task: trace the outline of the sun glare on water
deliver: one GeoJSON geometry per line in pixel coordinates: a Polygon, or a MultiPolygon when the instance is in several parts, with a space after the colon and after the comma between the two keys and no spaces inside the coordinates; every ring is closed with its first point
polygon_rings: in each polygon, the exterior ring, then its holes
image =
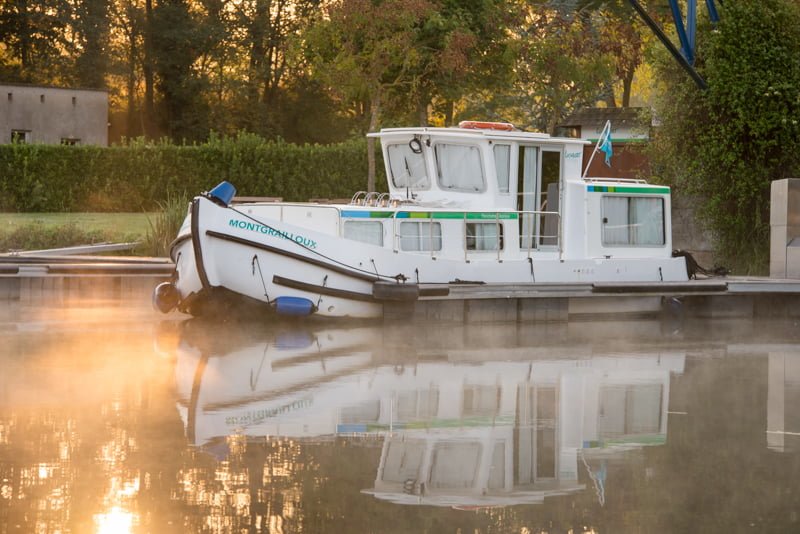
{"type": "Polygon", "coordinates": [[[133,530],[134,514],[118,507],[113,507],[108,512],[101,514],[95,514],[94,519],[96,527],[95,534],[130,534],[133,530]]]}

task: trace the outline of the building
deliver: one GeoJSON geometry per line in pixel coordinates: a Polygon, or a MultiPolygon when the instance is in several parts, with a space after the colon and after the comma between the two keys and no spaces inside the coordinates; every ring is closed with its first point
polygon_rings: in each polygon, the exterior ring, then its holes
{"type": "Polygon", "coordinates": [[[55,87],[0,83],[0,145],[15,142],[75,145],[84,144],[107,146],[108,142],[108,93],[104,90],[59,88],[55,87]]]}
{"type": "Polygon", "coordinates": [[[589,161],[598,139],[607,121],[611,121],[611,134],[613,151],[612,166],[605,165],[603,154],[596,155],[592,161],[587,175],[596,177],[629,178],[647,177],[649,170],[648,159],[641,149],[650,138],[651,122],[651,114],[647,108],[627,107],[629,108],[585,108],[577,111],[565,118],[557,128],[557,134],[567,137],[573,137],[587,140],[592,143],[584,147],[583,166],[585,167],[589,161]]]}

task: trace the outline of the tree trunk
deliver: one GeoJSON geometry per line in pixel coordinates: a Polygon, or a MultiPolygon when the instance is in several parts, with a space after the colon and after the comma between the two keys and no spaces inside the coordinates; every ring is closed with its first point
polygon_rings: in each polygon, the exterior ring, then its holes
{"type": "Polygon", "coordinates": [[[606,81],[604,85],[605,91],[604,100],[608,108],[616,108],[617,106],[613,85],[610,81],[606,81]]]}
{"type": "Polygon", "coordinates": [[[18,5],[19,29],[19,56],[23,78],[30,78],[29,71],[31,67],[31,50],[32,32],[30,24],[30,15],[28,12],[28,4],[27,0],[19,0],[18,5]]]}
{"type": "Polygon", "coordinates": [[[449,127],[453,125],[454,120],[455,108],[455,104],[453,100],[448,100],[445,104],[445,121],[444,126],[449,127]]]}
{"type": "Polygon", "coordinates": [[[143,133],[145,137],[152,138],[155,132],[153,127],[155,115],[154,106],[154,77],[152,45],[153,9],[153,5],[152,0],[145,0],[145,7],[144,51],[143,72],[145,87],[144,102],[143,133]]]}
{"type": "MultiPolygon", "coordinates": [[[[375,182],[376,176],[375,145],[375,137],[367,137],[368,147],[368,181],[367,188],[368,192],[373,192],[376,188],[375,182]]],[[[378,126],[379,120],[381,101],[381,92],[380,88],[376,88],[370,102],[370,116],[369,133],[376,132],[378,126]]]]}
{"type": "Polygon", "coordinates": [[[631,95],[632,83],[634,75],[634,70],[631,70],[623,79],[623,88],[622,103],[622,107],[630,107],[630,99],[631,95]]]}
{"type": "Polygon", "coordinates": [[[250,41],[249,74],[248,79],[248,98],[252,106],[255,105],[260,101],[259,87],[263,81],[265,68],[264,61],[270,60],[267,56],[264,42],[266,30],[265,26],[270,25],[269,0],[256,0],[255,13],[254,19],[250,21],[249,35],[250,41]]]}
{"type": "Polygon", "coordinates": [[[136,116],[135,115],[135,90],[136,68],[136,58],[137,54],[136,41],[136,32],[132,28],[129,34],[129,42],[127,84],[127,100],[126,137],[131,138],[134,132],[136,116]]]}
{"type": "Polygon", "coordinates": [[[428,99],[423,95],[421,95],[417,102],[417,114],[420,127],[428,127],[428,115],[427,111],[428,103],[428,99]]]}

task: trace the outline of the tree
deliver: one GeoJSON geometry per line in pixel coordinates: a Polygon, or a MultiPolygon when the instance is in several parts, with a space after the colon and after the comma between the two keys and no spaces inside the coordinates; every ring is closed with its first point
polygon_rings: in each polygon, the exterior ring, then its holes
{"type": "Polygon", "coordinates": [[[69,78],[71,74],[70,66],[65,62],[62,52],[68,45],[67,32],[72,14],[72,9],[66,0],[11,0],[3,3],[0,9],[0,40],[7,56],[6,63],[6,73],[12,81],[31,83],[52,83],[63,78],[69,78]]]}
{"type": "Polygon", "coordinates": [[[190,10],[190,6],[187,0],[160,0],[153,10],[152,21],[148,30],[152,33],[152,57],[154,69],[163,101],[165,131],[174,139],[181,140],[186,139],[193,140],[205,138],[207,132],[202,123],[207,114],[201,107],[202,102],[198,97],[202,90],[202,81],[195,76],[194,65],[201,52],[202,36],[200,32],[200,26],[190,10]]]}
{"type": "Polygon", "coordinates": [[[769,194],[771,181],[798,175],[800,171],[800,21],[800,6],[790,0],[765,0],[758,2],[727,0],[715,32],[707,24],[698,29],[698,69],[710,87],[702,93],[677,65],[664,54],[657,70],[665,86],[657,105],[657,113],[662,122],[652,147],[653,168],[664,180],[673,184],[678,193],[698,195],[702,201],[702,214],[716,236],[719,258],[739,271],[765,272],[769,245],[769,194]]]}
{"type": "MultiPolygon", "coordinates": [[[[429,125],[428,108],[433,105],[432,111],[439,121],[448,126],[454,122],[455,105],[465,96],[480,91],[492,91],[510,82],[513,59],[510,52],[507,25],[510,19],[509,2],[502,0],[477,1],[451,0],[437,0],[431,3],[435,7],[421,23],[412,45],[418,58],[413,69],[409,74],[412,78],[411,91],[405,90],[393,102],[413,114],[421,126],[429,125]]],[[[408,113],[395,113],[407,123],[408,113]]]]}
{"type": "MultiPolygon", "coordinates": [[[[338,0],[330,6],[326,16],[308,36],[311,52],[315,57],[314,68],[318,75],[322,78],[346,100],[368,102],[369,116],[368,131],[373,132],[379,127],[385,97],[390,90],[410,89],[415,78],[413,74],[419,63],[419,53],[413,46],[421,24],[433,11],[434,5],[426,0],[402,0],[384,1],[362,0],[338,0]]],[[[371,136],[368,140],[368,191],[375,191],[375,141],[371,136]]]]}
{"type": "Polygon", "coordinates": [[[75,5],[75,17],[73,23],[76,32],[78,53],[75,62],[76,78],[79,86],[94,88],[105,88],[106,84],[105,76],[108,70],[107,44],[109,39],[109,8],[110,0],[82,0],[75,5]]]}
{"type": "Polygon", "coordinates": [[[548,4],[533,3],[522,6],[512,27],[516,60],[514,67],[515,78],[505,91],[498,91],[491,94],[478,93],[470,97],[466,113],[510,120],[521,127],[553,133],[560,120],[574,108],[595,104],[602,96],[605,83],[611,76],[612,62],[610,56],[599,51],[597,32],[589,12],[555,9],[548,4]]]}

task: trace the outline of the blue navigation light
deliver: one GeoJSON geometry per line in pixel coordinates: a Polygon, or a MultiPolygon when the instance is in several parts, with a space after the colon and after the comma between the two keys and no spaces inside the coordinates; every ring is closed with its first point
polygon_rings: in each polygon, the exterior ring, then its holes
{"type": "Polygon", "coordinates": [[[226,181],[222,181],[216,186],[208,192],[208,197],[226,207],[229,205],[236,193],[236,189],[233,185],[226,181]]]}

